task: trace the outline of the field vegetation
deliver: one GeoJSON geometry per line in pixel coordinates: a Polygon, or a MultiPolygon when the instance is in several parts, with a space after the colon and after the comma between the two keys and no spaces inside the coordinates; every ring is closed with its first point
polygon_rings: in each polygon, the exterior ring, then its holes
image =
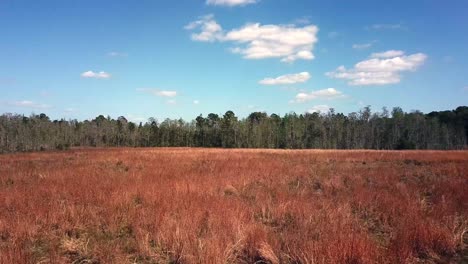
{"type": "Polygon", "coordinates": [[[275,150],[239,150],[172,148],[127,148],[105,149],[95,148],[53,152],[8,154],[0,156],[0,263],[296,263],[466,263],[468,252],[468,151],[397,151],[275,150]]]}

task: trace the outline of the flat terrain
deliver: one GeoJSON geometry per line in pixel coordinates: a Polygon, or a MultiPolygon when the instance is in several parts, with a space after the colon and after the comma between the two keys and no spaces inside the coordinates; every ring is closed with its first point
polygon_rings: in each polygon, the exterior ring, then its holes
{"type": "Polygon", "coordinates": [[[468,151],[437,152],[433,151],[340,151],[179,149],[122,149],[81,149],[72,151],[0,155],[0,263],[367,263],[461,263],[468,260],[468,151]]]}

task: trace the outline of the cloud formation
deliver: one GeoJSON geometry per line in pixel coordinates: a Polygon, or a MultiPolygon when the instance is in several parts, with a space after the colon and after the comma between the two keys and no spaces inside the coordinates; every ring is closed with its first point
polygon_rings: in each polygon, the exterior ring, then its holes
{"type": "Polygon", "coordinates": [[[144,117],[138,115],[128,114],[127,113],[126,117],[128,120],[134,123],[138,123],[142,122],[143,123],[147,121],[148,119],[144,117]]]}
{"type": "Polygon", "coordinates": [[[149,88],[139,88],[141,89],[137,89],[137,91],[147,93],[160,97],[166,97],[170,98],[178,96],[177,95],[177,91],[166,90],[162,90],[149,88]]]}
{"type": "Polygon", "coordinates": [[[281,58],[282,62],[292,62],[299,59],[306,60],[311,60],[315,57],[312,52],[314,45],[318,40],[316,36],[318,32],[318,27],[312,25],[301,27],[297,27],[290,25],[262,25],[257,23],[247,25],[239,29],[232,30],[226,34],[225,39],[229,41],[233,41],[241,44],[245,44],[245,46],[234,49],[234,53],[238,53],[243,55],[247,59],[281,58]]]}
{"type": "Polygon", "coordinates": [[[213,14],[208,14],[210,15],[203,16],[198,20],[192,22],[185,26],[185,30],[193,30],[198,29],[201,31],[198,33],[193,33],[191,36],[192,40],[196,41],[207,42],[221,41],[223,39],[224,35],[222,27],[216,22],[213,14]]]}
{"type": "Polygon", "coordinates": [[[52,107],[52,106],[45,104],[37,103],[32,101],[26,100],[22,100],[24,101],[19,101],[9,102],[8,105],[19,107],[27,108],[40,109],[48,109],[52,107]]]}
{"type": "Polygon", "coordinates": [[[208,5],[228,6],[241,6],[250,4],[254,4],[258,2],[258,0],[207,0],[206,3],[208,5]]]}
{"type": "Polygon", "coordinates": [[[319,28],[314,25],[307,25],[303,27],[298,27],[294,25],[262,25],[259,23],[248,24],[240,28],[225,32],[222,28],[216,21],[213,15],[206,15],[184,27],[188,30],[198,30],[198,33],[191,34],[192,40],[206,42],[233,42],[236,46],[230,50],[236,54],[240,54],[247,59],[256,59],[279,58],[284,62],[292,62],[299,59],[306,60],[310,60],[315,59],[312,51],[316,42],[318,41],[317,35],[319,28]]]}
{"type": "Polygon", "coordinates": [[[312,23],[310,22],[310,18],[309,16],[305,16],[300,18],[295,19],[293,23],[296,24],[308,24],[312,23]]]}
{"type": "Polygon", "coordinates": [[[311,75],[307,72],[300,72],[302,73],[293,74],[289,74],[281,76],[274,78],[266,78],[258,82],[261,84],[264,85],[281,85],[290,84],[303,83],[308,81],[311,77],[311,75]]]}
{"type": "Polygon", "coordinates": [[[400,24],[374,24],[370,26],[366,27],[369,30],[402,30],[407,29],[403,24],[399,23],[400,24]]]}
{"type": "Polygon", "coordinates": [[[332,99],[336,99],[344,97],[344,94],[334,88],[328,88],[326,89],[318,90],[307,93],[305,92],[301,92],[297,94],[295,98],[292,102],[298,103],[302,103],[317,99],[325,99],[329,100],[332,99]]]}
{"type": "Polygon", "coordinates": [[[378,53],[374,53],[370,56],[373,58],[392,58],[404,55],[404,52],[399,50],[391,50],[387,51],[378,53]]]}
{"type": "Polygon", "coordinates": [[[327,105],[316,105],[314,106],[308,110],[306,111],[309,113],[325,113],[329,111],[330,107],[327,105]]]}
{"type": "Polygon", "coordinates": [[[99,72],[87,71],[81,74],[81,77],[86,78],[106,79],[110,78],[111,76],[110,74],[103,71],[99,72]]]}
{"type": "Polygon", "coordinates": [[[400,51],[391,50],[385,52],[372,54],[370,59],[362,61],[356,64],[351,69],[347,69],[343,66],[338,67],[335,71],[327,72],[326,75],[331,78],[348,80],[348,84],[353,86],[376,85],[383,85],[399,83],[401,80],[401,73],[407,71],[415,71],[426,61],[427,55],[420,53],[409,55],[404,55],[404,52],[400,51]]]}

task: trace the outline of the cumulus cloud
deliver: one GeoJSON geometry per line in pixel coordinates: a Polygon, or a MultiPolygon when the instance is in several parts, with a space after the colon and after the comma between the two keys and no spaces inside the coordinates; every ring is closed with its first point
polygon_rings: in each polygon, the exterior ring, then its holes
{"type": "Polygon", "coordinates": [[[308,110],[306,111],[309,113],[325,113],[329,111],[330,107],[327,105],[316,105],[314,106],[308,110]]]}
{"type": "Polygon", "coordinates": [[[192,40],[196,41],[207,42],[213,42],[217,40],[222,40],[223,36],[223,30],[221,26],[214,20],[214,15],[210,14],[210,15],[203,16],[198,20],[194,21],[184,27],[187,30],[191,30],[200,29],[200,33],[193,33],[191,36],[192,40]]]}
{"type": "Polygon", "coordinates": [[[149,88],[139,88],[141,89],[137,89],[137,91],[147,93],[160,97],[169,97],[169,98],[178,96],[177,95],[177,91],[166,90],[162,90],[149,88]]]}
{"type": "Polygon", "coordinates": [[[343,66],[338,67],[335,71],[325,73],[327,76],[332,78],[348,80],[348,84],[353,86],[364,85],[382,85],[398,83],[401,81],[401,73],[408,71],[415,71],[426,61],[427,55],[420,53],[410,55],[406,55],[401,51],[395,51],[393,50],[385,52],[372,54],[371,59],[365,60],[355,64],[353,68],[347,69],[343,66]]]}
{"type": "Polygon", "coordinates": [[[103,71],[99,72],[87,71],[81,74],[81,77],[86,78],[106,79],[110,78],[111,76],[110,74],[103,71]]]}
{"type": "Polygon", "coordinates": [[[302,27],[297,27],[289,25],[262,25],[257,23],[247,25],[242,28],[233,30],[226,34],[225,40],[236,42],[240,44],[245,44],[245,46],[239,47],[233,51],[242,55],[247,59],[281,58],[282,62],[292,62],[299,59],[306,60],[311,60],[315,57],[312,52],[314,45],[318,40],[316,35],[318,31],[317,27],[313,25],[302,27]]]}
{"type": "Polygon", "coordinates": [[[258,2],[260,0],[207,0],[206,3],[208,5],[230,6],[241,6],[250,4],[254,4],[258,2]]]}
{"type": "Polygon", "coordinates": [[[261,84],[264,85],[280,85],[291,84],[302,83],[306,82],[310,79],[311,75],[307,72],[300,72],[302,73],[284,75],[274,78],[266,78],[258,82],[261,84]]]}
{"type": "Polygon", "coordinates": [[[400,56],[404,55],[404,52],[399,50],[391,50],[387,51],[378,53],[374,53],[370,56],[373,58],[391,58],[400,56]]]}
{"type": "Polygon", "coordinates": [[[199,100],[195,100],[194,99],[193,104],[198,105],[200,103],[199,100]]]}
{"type": "Polygon", "coordinates": [[[17,101],[9,102],[8,105],[19,107],[27,108],[40,109],[48,109],[52,107],[52,106],[45,104],[37,103],[32,101],[26,100],[22,100],[24,101],[17,101]]]}
{"type": "Polygon", "coordinates": [[[225,32],[219,24],[214,19],[214,15],[208,15],[185,26],[186,30],[198,30],[198,33],[192,33],[192,39],[196,41],[211,42],[217,41],[222,42],[233,42],[236,46],[230,50],[231,52],[242,55],[245,59],[256,59],[279,58],[284,62],[292,62],[299,59],[306,60],[312,60],[314,57],[312,51],[317,40],[318,27],[314,25],[310,25],[299,27],[292,25],[262,25],[259,23],[248,24],[240,28],[225,32]]]}
{"type": "Polygon", "coordinates": [[[302,103],[317,99],[326,99],[330,100],[331,99],[335,99],[344,97],[344,94],[334,88],[328,88],[326,89],[318,90],[307,93],[308,92],[301,92],[297,94],[295,98],[292,102],[298,103],[302,103]]]}

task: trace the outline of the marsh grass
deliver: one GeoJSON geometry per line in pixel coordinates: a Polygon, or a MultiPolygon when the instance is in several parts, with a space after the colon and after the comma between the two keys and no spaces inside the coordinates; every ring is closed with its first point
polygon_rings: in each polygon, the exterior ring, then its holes
{"type": "Polygon", "coordinates": [[[404,151],[248,150],[192,149],[163,148],[159,149],[84,149],[56,152],[0,155],[0,263],[280,263],[459,263],[466,261],[468,220],[468,151],[404,151]]]}

